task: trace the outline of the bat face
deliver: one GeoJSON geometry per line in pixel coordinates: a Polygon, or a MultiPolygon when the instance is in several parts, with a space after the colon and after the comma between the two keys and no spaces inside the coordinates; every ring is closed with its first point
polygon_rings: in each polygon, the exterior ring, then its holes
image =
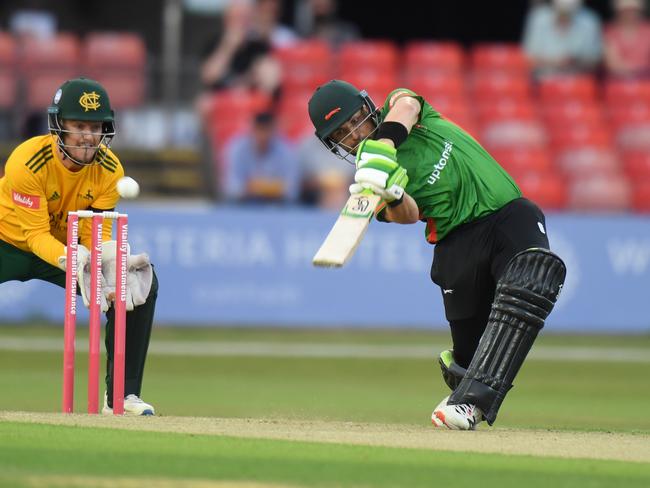
{"type": "Polygon", "coordinates": [[[316,266],[323,267],[342,267],[354,253],[365,233],[376,208],[382,199],[368,190],[361,193],[353,195],[349,198],[330,232],[311,262],[316,266]]]}

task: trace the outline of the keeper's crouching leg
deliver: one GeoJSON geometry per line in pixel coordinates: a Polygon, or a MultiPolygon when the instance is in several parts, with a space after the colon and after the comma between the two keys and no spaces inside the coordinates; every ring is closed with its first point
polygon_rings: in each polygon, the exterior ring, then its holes
{"type": "Polygon", "coordinates": [[[491,426],[495,420],[499,409],[516,376],[544,323],[546,318],[552,310],[562,288],[566,273],[565,265],[559,257],[546,249],[534,248],[519,253],[513,257],[506,267],[497,285],[495,296],[487,326],[472,360],[464,377],[449,399],[448,404],[473,404],[480,408],[485,419],[491,426]]]}
{"type": "MultiPolygon", "coordinates": [[[[131,311],[126,313],[125,379],[125,397],[130,394],[134,394],[139,397],[141,392],[144,369],[153,323],[158,290],[158,280],[154,269],[151,289],[144,304],[137,306],[131,311]]],[[[107,353],[106,386],[107,390],[108,404],[112,407],[113,379],[114,335],[115,312],[112,306],[106,314],[107,318],[105,341],[107,353]]]]}

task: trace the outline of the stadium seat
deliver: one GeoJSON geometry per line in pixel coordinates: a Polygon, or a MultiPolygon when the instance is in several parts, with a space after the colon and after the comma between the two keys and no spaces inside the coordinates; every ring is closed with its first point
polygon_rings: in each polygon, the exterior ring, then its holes
{"type": "Polygon", "coordinates": [[[612,145],[612,138],[610,130],[606,127],[602,125],[580,124],[569,124],[564,126],[549,127],[549,136],[551,144],[555,150],[563,150],[569,147],[573,148],[583,146],[595,146],[606,147],[612,145]]]}
{"type": "Polygon", "coordinates": [[[60,33],[52,38],[42,39],[33,37],[25,38],[20,47],[20,65],[23,73],[29,76],[35,72],[41,73],[48,70],[73,70],[78,71],[81,67],[81,48],[79,39],[71,33],[60,33]]]}
{"type": "Polygon", "coordinates": [[[423,97],[428,101],[431,99],[440,97],[459,98],[465,97],[465,90],[464,79],[460,76],[452,74],[447,74],[437,73],[425,76],[406,77],[403,86],[412,90],[423,97]]]}
{"type": "Polygon", "coordinates": [[[472,48],[470,53],[471,65],[474,71],[487,72],[497,72],[523,75],[527,75],[529,71],[529,63],[520,45],[519,44],[497,43],[478,43],[472,48]]]}
{"type": "Polygon", "coordinates": [[[512,175],[522,191],[523,196],[530,199],[542,208],[546,210],[561,210],[566,207],[568,195],[566,185],[562,177],[553,172],[526,172],[512,175]]]}
{"type": "Polygon", "coordinates": [[[17,58],[17,44],[15,40],[11,34],[4,32],[0,32],[0,69],[3,69],[12,67],[16,64],[17,58]]]}
{"type": "Polygon", "coordinates": [[[643,180],[645,179],[650,180],[650,151],[631,151],[623,154],[623,167],[625,172],[631,180],[643,180]]]}
{"type": "Polygon", "coordinates": [[[510,120],[519,120],[536,121],[538,118],[536,106],[529,101],[514,100],[507,98],[494,98],[478,100],[476,104],[476,112],[480,121],[485,124],[491,122],[510,120]]]}
{"type": "Polygon", "coordinates": [[[212,115],[210,123],[210,132],[214,143],[220,145],[235,134],[247,128],[250,124],[255,114],[261,111],[266,110],[270,107],[270,101],[267,95],[256,92],[252,92],[244,90],[228,90],[217,92],[212,99],[212,115]]]}
{"type": "Polygon", "coordinates": [[[618,104],[625,104],[643,102],[641,103],[650,104],[650,80],[636,80],[631,79],[627,80],[609,80],[605,82],[604,92],[605,98],[610,106],[615,106],[618,104]]]}
{"type": "Polygon", "coordinates": [[[351,41],[342,45],[339,52],[338,65],[338,72],[341,73],[341,78],[345,79],[342,73],[349,73],[357,71],[374,71],[394,76],[396,75],[399,62],[399,52],[394,42],[385,40],[365,40],[363,41],[351,41]]]}
{"type": "Polygon", "coordinates": [[[580,148],[570,147],[557,153],[555,159],[556,166],[564,173],[572,177],[577,177],[581,175],[609,174],[619,172],[622,166],[617,154],[610,147],[604,146],[589,146],[580,148]]]}
{"type": "Polygon", "coordinates": [[[547,142],[547,138],[546,133],[542,125],[537,120],[504,120],[485,124],[481,126],[479,141],[485,145],[489,150],[508,147],[509,148],[521,148],[544,147],[547,142]]]}
{"type": "Polygon", "coordinates": [[[496,72],[488,72],[484,73],[475,73],[470,84],[474,98],[479,101],[486,100],[491,100],[495,98],[506,98],[521,101],[528,101],[531,93],[529,80],[527,76],[523,75],[513,75],[508,73],[496,72]]]}
{"type": "Polygon", "coordinates": [[[610,122],[615,130],[631,126],[650,123],[650,102],[645,102],[641,100],[632,102],[612,102],[608,104],[607,111],[610,122]]]}
{"type": "Polygon", "coordinates": [[[550,155],[546,149],[542,147],[535,147],[531,148],[501,148],[493,150],[491,154],[498,163],[507,171],[513,175],[524,175],[528,173],[540,173],[547,174],[551,172],[554,167],[550,155]]]}
{"type": "Polygon", "coordinates": [[[639,212],[650,213],[650,178],[641,180],[633,181],[632,188],[632,198],[631,205],[634,210],[639,212]]]}
{"type": "Polygon", "coordinates": [[[53,97],[58,87],[64,82],[69,79],[77,77],[79,74],[76,69],[57,69],[55,70],[47,70],[43,72],[34,72],[28,77],[24,79],[26,99],[26,108],[31,111],[40,112],[47,108],[52,102],[53,97]]]}
{"type": "Polygon", "coordinates": [[[631,189],[628,181],[622,173],[612,173],[610,174],[600,174],[589,176],[580,176],[569,181],[569,208],[582,211],[622,211],[630,208],[631,198],[631,189]]]}
{"type": "Polygon", "coordinates": [[[143,39],[135,33],[123,32],[93,32],[86,37],[83,45],[82,54],[84,72],[91,78],[95,79],[105,86],[110,97],[112,105],[118,109],[140,106],[144,101],[147,89],[146,84],[147,52],[143,39]]]}
{"type": "Polygon", "coordinates": [[[384,73],[377,71],[352,71],[342,73],[342,79],[348,81],[361,90],[366,90],[376,105],[379,106],[383,105],[386,97],[392,90],[398,87],[398,82],[393,73],[384,73]]]}
{"type": "Polygon", "coordinates": [[[562,100],[579,100],[585,102],[595,101],[597,93],[597,85],[595,79],[589,76],[558,76],[541,80],[538,86],[538,90],[541,101],[545,103],[555,103],[562,100]]]}
{"type": "Polygon", "coordinates": [[[546,102],[540,105],[541,114],[547,126],[551,131],[553,127],[563,127],[568,124],[589,125],[605,124],[606,122],[604,113],[602,107],[597,103],[578,100],[563,100],[555,102],[546,102]]]}
{"type": "Polygon", "coordinates": [[[623,126],[619,128],[615,131],[615,137],[619,148],[625,151],[636,150],[650,150],[650,120],[649,122],[623,126]]]}
{"type": "Polygon", "coordinates": [[[278,123],[280,131],[288,138],[295,141],[309,133],[314,134],[314,129],[310,120],[307,108],[309,99],[311,96],[311,92],[304,92],[297,94],[284,97],[281,101],[278,107],[278,123]]]}
{"type": "Polygon", "coordinates": [[[333,54],[328,44],[323,41],[311,40],[300,42],[275,50],[273,54],[281,62],[283,74],[283,84],[289,91],[302,90],[313,90],[318,86],[334,78],[333,54]]]}
{"type": "Polygon", "coordinates": [[[404,67],[409,77],[434,74],[436,73],[452,75],[458,75],[462,72],[465,62],[465,55],[462,47],[459,43],[451,41],[446,42],[434,41],[411,41],[406,44],[403,50],[404,60],[404,67]]]}

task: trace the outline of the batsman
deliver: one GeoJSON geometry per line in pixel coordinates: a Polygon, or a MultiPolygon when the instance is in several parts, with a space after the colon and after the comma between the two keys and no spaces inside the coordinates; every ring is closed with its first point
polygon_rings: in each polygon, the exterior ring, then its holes
{"type": "MultiPolygon", "coordinates": [[[[12,280],[26,281],[34,279],[43,280],[65,288],[67,217],[69,211],[90,210],[98,212],[114,210],[120,198],[115,184],[125,174],[120,161],[109,147],[115,134],[114,115],[106,90],[98,82],[84,78],[67,80],[56,92],[47,113],[49,133],[29,139],[14,149],[5,164],[5,174],[0,180],[0,283],[12,280]]],[[[145,363],[153,321],[158,288],[158,280],[146,254],[128,255],[125,382],[124,412],[131,415],[154,415],[154,407],[140,398],[145,363]]],[[[113,373],[113,345],[115,314],[111,301],[115,291],[115,247],[110,220],[103,224],[103,293],[102,308],[107,317],[105,340],[107,355],[106,391],[102,413],[112,413],[113,373]]],[[[85,305],[89,305],[90,287],[90,258],[91,226],[88,218],[80,222],[80,244],[78,248],[78,288],[85,305]]]]}
{"type": "Polygon", "coordinates": [[[421,97],[409,89],[397,88],[389,94],[382,108],[377,109],[367,93],[344,81],[333,80],[315,89],[307,107],[317,137],[330,151],[356,166],[355,181],[349,190],[353,194],[369,189],[383,198],[375,212],[376,220],[404,224],[425,223],[425,239],[435,245],[430,277],[441,289],[446,317],[450,326],[453,349],[442,352],[439,357],[443,378],[452,391],[432,412],[434,426],[456,430],[472,430],[483,420],[492,425],[515,378],[562,289],[566,271],[563,261],[550,250],[544,214],[534,203],[525,198],[512,178],[471,135],[443,116],[421,97]]]}

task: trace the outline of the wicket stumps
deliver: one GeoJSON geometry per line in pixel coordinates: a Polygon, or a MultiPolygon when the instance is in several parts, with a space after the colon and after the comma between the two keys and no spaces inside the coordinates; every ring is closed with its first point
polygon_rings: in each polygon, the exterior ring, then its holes
{"type": "Polygon", "coordinates": [[[73,413],[75,358],[75,335],[77,311],[77,280],[79,229],[79,218],[90,218],[92,223],[91,258],[91,285],[89,332],[88,388],[88,413],[96,415],[99,411],[99,376],[101,325],[100,321],[102,290],[101,275],[102,267],[102,228],[105,219],[115,219],[117,223],[116,256],[116,286],[114,304],[115,319],[114,328],[113,373],[113,413],[121,416],[124,412],[126,307],[128,215],[117,212],[76,211],[68,213],[66,264],[63,383],[63,394],[62,409],[64,413],[73,413]]]}

